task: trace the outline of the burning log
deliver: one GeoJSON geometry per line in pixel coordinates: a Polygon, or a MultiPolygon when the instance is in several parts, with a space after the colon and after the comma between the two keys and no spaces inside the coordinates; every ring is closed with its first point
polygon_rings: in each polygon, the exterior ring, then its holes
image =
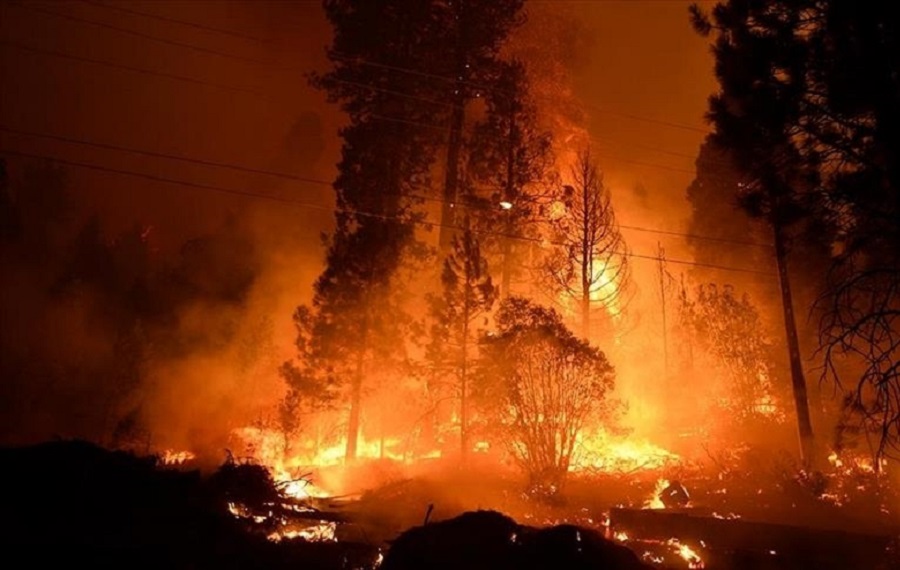
{"type": "Polygon", "coordinates": [[[828,569],[875,568],[885,560],[887,548],[891,542],[890,534],[872,534],[753,521],[662,510],[644,510],[615,508],[610,511],[610,530],[614,536],[622,537],[630,544],[641,541],[666,542],[675,539],[682,545],[686,541],[703,545],[715,555],[726,558],[745,557],[755,554],[770,558],[775,557],[783,563],[783,568],[808,567],[828,569]]]}

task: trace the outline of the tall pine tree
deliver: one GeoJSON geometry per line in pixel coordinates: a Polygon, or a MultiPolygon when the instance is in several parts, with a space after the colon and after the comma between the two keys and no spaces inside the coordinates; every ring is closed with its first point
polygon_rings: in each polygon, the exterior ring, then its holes
{"type": "Polygon", "coordinates": [[[428,68],[434,52],[435,13],[433,3],[406,0],[367,2],[326,0],[325,11],[335,33],[328,53],[333,69],[311,80],[349,115],[350,123],[340,133],[344,141],[335,184],[337,210],[335,232],[329,237],[325,269],[316,282],[311,310],[302,316],[303,346],[313,354],[301,352],[300,372],[285,374],[288,381],[302,386],[310,377],[342,389],[347,403],[346,460],[355,460],[361,423],[363,387],[368,370],[390,368],[404,353],[403,309],[393,291],[393,279],[409,253],[417,250],[414,237],[415,197],[428,187],[430,166],[437,146],[442,142],[436,131],[416,123],[425,123],[447,106],[433,98],[433,81],[401,70],[428,68]]]}
{"type": "Polygon", "coordinates": [[[478,320],[485,319],[497,296],[497,290],[489,274],[487,261],[481,256],[479,241],[467,226],[463,233],[454,237],[451,252],[445,259],[441,276],[441,295],[431,298],[431,314],[434,321],[429,352],[433,365],[441,372],[453,378],[454,389],[459,401],[460,444],[461,460],[465,461],[469,448],[468,438],[470,401],[470,383],[474,344],[473,340],[477,338],[478,320]]]}

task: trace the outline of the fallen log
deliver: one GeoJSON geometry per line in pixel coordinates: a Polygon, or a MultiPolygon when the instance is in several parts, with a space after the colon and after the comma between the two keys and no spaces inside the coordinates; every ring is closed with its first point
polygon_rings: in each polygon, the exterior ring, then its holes
{"type": "Polygon", "coordinates": [[[818,561],[822,568],[873,568],[885,559],[887,549],[893,537],[889,533],[874,534],[737,519],[726,519],[681,512],[661,510],[615,508],[610,511],[610,530],[616,533],[625,532],[630,540],[665,540],[675,538],[683,542],[703,543],[707,549],[723,552],[754,552],[774,554],[784,559],[810,561],[818,561]]]}

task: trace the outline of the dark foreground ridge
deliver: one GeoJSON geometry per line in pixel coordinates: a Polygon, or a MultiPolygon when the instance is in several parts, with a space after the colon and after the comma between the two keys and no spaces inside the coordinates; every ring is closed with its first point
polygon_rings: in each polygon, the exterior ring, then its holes
{"type": "Polygon", "coordinates": [[[509,518],[492,510],[465,513],[453,519],[410,529],[402,534],[392,545],[384,561],[383,570],[412,570],[416,569],[451,570],[461,569],[478,570],[547,570],[558,569],[577,570],[598,569],[621,570],[643,570],[652,568],[641,562],[631,550],[606,539],[594,531],[569,525],[538,529],[519,525],[509,518]]]}
{"type": "Polygon", "coordinates": [[[285,568],[321,569],[362,568],[377,555],[377,548],[353,543],[308,543],[297,541],[271,542],[262,534],[249,532],[244,524],[226,511],[230,490],[222,487],[222,476],[202,477],[198,471],[181,471],[159,468],[156,458],[142,458],[123,452],[112,452],[84,442],[52,442],[29,447],[0,450],[2,522],[0,541],[7,559],[20,559],[27,568],[76,567],[187,569],[285,568]]]}
{"type": "MultiPolygon", "coordinates": [[[[263,497],[275,491],[249,469],[236,478],[233,466],[206,478],[197,471],[164,469],[154,457],[144,458],[78,441],[57,441],[28,447],[0,449],[0,503],[2,507],[0,542],[6,559],[28,561],[23,567],[36,568],[54,567],[204,569],[258,568],[269,569],[367,569],[381,563],[379,551],[387,546],[345,541],[312,543],[299,540],[268,541],[264,533],[254,532],[227,511],[227,503],[239,492],[263,497]]],[[[391,570],[422,569],[567,569],[642,570],[646,568],[629,549],[608,541],[594,531],[571,526],[537,529],[518,525],[511,519],[496,512],[480,511],[405,531],[393,542],[380,567],[391,570]]]]}

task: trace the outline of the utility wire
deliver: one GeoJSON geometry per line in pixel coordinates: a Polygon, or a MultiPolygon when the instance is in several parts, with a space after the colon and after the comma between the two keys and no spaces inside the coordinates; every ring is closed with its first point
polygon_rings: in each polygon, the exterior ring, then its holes
{"type": "Polygon", "coordinates": [[[252,89],[201,80],[193,77],[156,71],[148,69],[80,56],[62,52],[29,46],[0,38],[0,44],[12,48],[45,56],[56,57],[96,65],[104,66],[121,70],[150,76],[166,78],[194,84],[207,86],[225,90],[245,93],[265,97],[265,94],[252,89]]]}
{"type": "MultiPolygon", "coordinates": [[[[29,153],[7,149],[0,149],[0,153],[39,160],[46,160],[60,164],[92,170],[140,178],[158,182],[246,197],[274,201],[291,205],[337,213],[344,213],[364,217],[422,225],[431,228],[444,228],[464,232],[464,227],[418,219],[409,219],[348,208],[333,207],[266,194],[208,184],[197,183],[123,169],[112,168],[99,165],[64,159],[47,155],[29,153]]],[[[749,269],[683,260],[667,259],[668,263],[678,264],[737,272],[762,275],[773,277],[773,273],[749,269]]],[[[545,244],[561,246],[566,244],[551,241],[486,230],[469,229],[474,233],[533,243],[541,245],[545,244]]],[[[617,251],[616,254],[621,256],[658,261],[658,256],[643,255],[627,251],[617,251]]]]}
{"type": "Polygon", "coordinates": [[[685,238],[724,243],[735,245],[741,245],[768,248],[774,248],[773,244],[758,242],[715,237],[696,234],[661,230],[637,226],[618,224],[618,228],[642,232],[683,237],[685,238]]]}
{"type": "MultiPolygon", "coordinates": [[[[271,62],[246,57],[228,53],[197,45],[168,39],[149,34],[50,10],[30,4],[26,5],[13,1],[9,4],[57,17],[113,30],[145,39],[223,57],[261,65],[271,65],[271,62]]],[[[484,91],[505,92],[499,88],[481,85],[468,81],[402,67],[375,62],[355,57],[342,55],[338,52],[330,52],[333,57],[356,63],[393,70],[454,83],[460,83],[484,91]]],[[[659,119],[605,109],[580,102],[580,106],[594,110],[601,113],[659,125],[707,134],[708,130],[693,126],[659,119]]]]}
{"type": "MultiPolygon", "coordinates": [[[[501,93],[510,96],[515,94],[509,91],[493,86],[488,86],[465,80],[432,73],[405,67],[377,62],[354,56],[345,55],[335,51],[330,51],[329,55],[335,59],[378,68],[382,68],[427,78],[436,79],[449,83],[466,85],[480,91],[501,93]]],[[[605,109],[580,102],[578,106],[594,110],[601,113],[624,117],[632,120],[656,124],[673,128],[687,130],[707,134],[710,130],[689,125],[648,117],[605,109]]]]}
{"type": "MultiPolygon", "coordinates": [[[[166,78],[233,91],[245,93],[268,99],[269,95],[262,92],[247,88],[205,81],[190,77],[162,72],[69,54],[62,52],[29,46],[8,40],[0,39],[0,44],[17,49],[45,56],[56,57],[97,65],[105,66],[141,74],[166,78]]],[[[368,90],[390,94],[408,99],[421,101],[433,104],[453,107],[452,103],[426,98],[356,82],[343,80],[333,80],[336,82],[353,86],[368,90]]],[[[687,174],[696,174],[690,170],[656,163],[629,159],[606,154],[612,158],[621,162],[687,174]]],[[[408,119],[394,118],[381,115],[369,115],[379,120],[411,124],[446,132],[448,127],[412,121],[408,119]]],[[[689,155],[634,143],[625,143],[625,146],[635,146],[687,158],[693,158],[689,155]]],[[[593,142],[604,145],[610,143],[594,138],[589,138],[593,142]]]]}
{"type": "Polygon", "coordinates": [[[15,1],[7,1],[10,5],[68,20],[118,32],[124,34],[159,43],[191,50],[201,53],[257,64],[266,65],[265,61],[232,54],[194,44],[173,40],[118,26],[88,19],[47,9],[33,4],[25,4],[15,1]]]}
{"type": "Polygon", "coordinates": [[[324,181],[283,172],[269,170],[222,162],[136,148],[52,134],[21,130],[13,128],[0,124],[0,131],[26,136],[55,140],[68,143],[124,152],[157,158],[161,158],[206,166],[216,167],[249,173],[265,175],[284,179],[323,185],[331,187],[332,183],[324,181]]]}
{"type": "MultiPolygon", "coordinates": [[[[57,17],[113,30],[149,40],[219,56],[262,65],[271,65],[271,62],[264,61],[219,51],[189,43],[175,41],[149,34],[50,10],[32,5],[27,5],[16,2],[9,2],[13,5],[57,17]]],[[[497,87],[486,86],[467,81],[413,69],[371,61],[356,57],[343,55],[338,52],[329,52],[333,57],[366,65],[388,69],[469,86],[484,91],[505,92],[497,87]]],[[[710,130],[690,125],[606,109],[580,102],[578,105],[604,114],[626,118],[636,121],[643,122],[706,134],[710,130]]],[[[103,3],[90,0],[80,0],[84,3],[124,11],[149,17],[156,16],[128,9],[115,7],[103,3]]],[[[183,21],[160,17],[175,22],[187,24],[183,21]]],[[[224,33],[226,31],[213,28],[224,33]]]]}
{"type": "MultiPolygon", "coordinates": [[[[294,174],[205,159],[155,151],[47,133],[43,133],[13,128],[0,124],[0,131],[11,133],[16,135],[55,140],[67,143],[136,154],[157,158],[161,158],[195,164],[275,177],[283,179],[331,187],[333,183],[328,181],[294,174]]],[[[738,245],[765,247],[774,247],[770,244],[749,241],[662,230],[638,226],[618,224],[620,228],[643,232],[738,245]]],[[[405,194],[409,197],[446,204],[446,199],[430,196],[411,194],[405,194]]],[[[467,207],[464,203],[459,205],[467,207]]]]}
{"type": "MultiPolygon", "coordinates": [[[[149,75],[164,77],[241,92],[249,93],[268,98],[266,94],[255,90],[203,81],[183,76],[154,71],[57,52],[25,46],[3,41],[4,44],[37,53],[97,64],[149,75]]],[[[14,2],[17,6],[76,21],[106,27],[148,39],[187,48],[266,65],[268,62],[237,56],[191,44],[187,44],[80,18],[14,2]]],[[[453,107],[452,103],[427,98],[397,91],[345,80],[335,79],[333,81],[362,88],[435,104],[453,107]]],[[[585,104],[579,104],[584,107],[634,120],[703,132],[708,131],[687,125],[603,109],[585,104]]],[[[355,62],[404,72],[451,82],[458,82],[448,77],[401,67],[376,63],[358,58],[350,58],[355,62]]],[[[692,175],[693,171],[682,168],[613,156],[612,158],[625,163],[692,175]]],[[[693,158],[693,156],[637,143],[619,143],[621,144],[686,158],[693,158]]],[[[486,91],[505,92],[495,87],[479,86],[471,82],[459,81],[486,91]]],[[[84,3],[114,8],[105,4],[88,0],[80,0],[84,3]]],[[[379,120],[393,120],[403,123],[404,119],[393,119],[381,116],[379,120]]],[[[421,124],[429,128],[436,128],[445,131],[445,127],[421,124]]],[[[592,138],[593,142],[601,142],[592,138]]],[[[335,57],[342,58],[338,53],[335,57]]]]}
{"type": "Polygon", "coordinates": [[[249,40],[261,43],[266,43],[270,41],[265,39],[230,30],[210,26],[193,22],[127,8],[122,5],[115,5],[93,0],[80,0],[82,3],[111,10],[166,22],[173,23],[230,36],[249,40]]]}

